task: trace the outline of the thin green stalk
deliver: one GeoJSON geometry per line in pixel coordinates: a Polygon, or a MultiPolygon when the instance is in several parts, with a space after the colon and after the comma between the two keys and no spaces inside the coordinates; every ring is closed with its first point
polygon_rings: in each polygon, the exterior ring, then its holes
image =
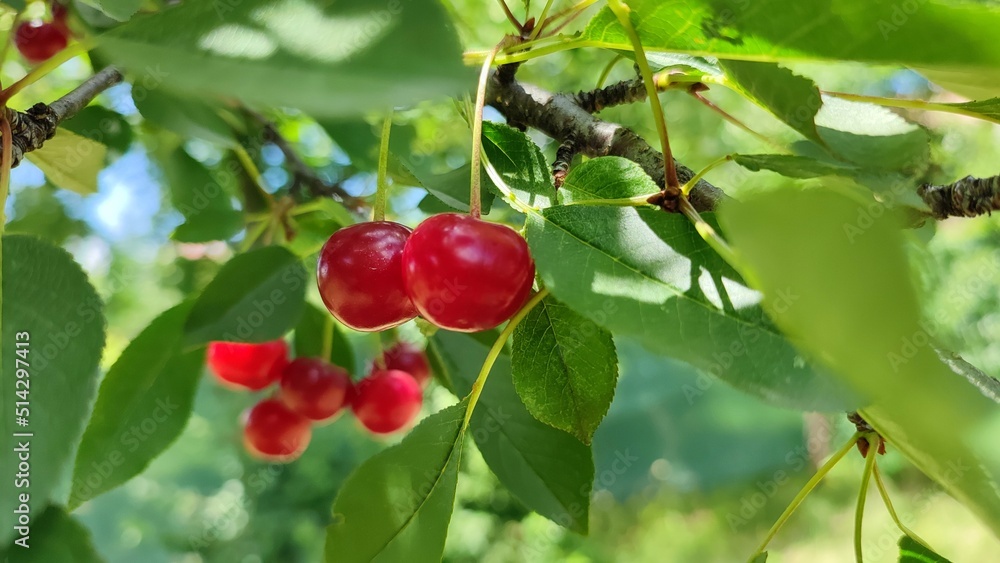
{"type": "Polygon", "coordinates": [[[878,466],[877,461],[873,469],[876,486],[887,510],[899,529],[905,534],[922,545],[929,550],[935,551],[929,544],[914,532],[902,523],[894,508],[883,480],[878,466]]]}
{"type": "Polygon", "coordinates": [[[725,240],[717,233],[711,225],[707,223],[693,207],[685,195],[680,198],[680,211],[691,220],[700,236],[729,264],[742,275],[743,271],[735,253],[725,240]]]}
{"type": "Polygon", "coordinates": [[[624,55],[618,54],[608,63],[602,71],[598,79],[596,87],[599,89],[603,87],[607,79],[611,72],[618,62],[624,59],[624,55]]]}
{"type": "Polygon", "coordinates": [[[682,194],[687,197],[695,185],[708,173],[712,170],[734,159],[732,155],[726,155],[714,161],[700,171],[681,187],[682,194]]]}
{"type": "Polygon", "coordinates": [[[483,161],[488,175],[498,189],[505,197],[508,203],[513,207],[523,213],[529,213],[535,211],[531,206],[519,200],[489,160],[489,158],[484,155],[483,161]]]}
{"type": "Polygon", "coordinates": [[[658,90],[641,41],[630,19],[630,9],[620,0],[608,0],[608,5],[618,19],[629,38],[633,46],[636,62],[643,80],[653,114],[661,144],[664,160],[665,184],[668,188],[679,188],[675,165],[670,147],[666,121],[658,97],[658,90]]]}
{"type": "Polygon", "coordinates": [[[23,77],[9,86],[0,93],[0,102],[5,103],[25,88],[42,78],[67,61],[77,56],[90,50],[92,46],[90,42],[79,42],[71,45],[61,51],[43,63],[33,68],[23,77]]]}
{"type": "Polygon", "coordinates": [[[500,334],[491,348],[475,381],[469,396],[469,401],[463,425],[463,430],[468,427],[472,414],[479,399],[491,369],[502,350],[507,340],[514,330],[527,315],[548,293],[548,289],[543,289],[537,293],[514,315],[500,334]]]}
{"type": "MultiPolygon", "coordinates": [[[[323,339],[321,351],[321,356],[323,360],[330,361],[332,353],[333,340],[335,331],[334,320],[333,315],[326,315],[323,330],[323,339]]],[[[349,368],[352,366],[343,366],[349,368]]]]}
{"type": "Polygon", "coordinates": [[[852,450],[862,433],[858,432],[853,435],[844,446],[834,453],[828,461],[824,463],[791,502],[769,531],[765,538],[754,553],[748,560],[751,561],[766,550],[768,544],[808,495],[839,461],[852,450]]]}
{"type": "MultiPolygon", "coordinates": [[[[857,563],[863,563],[862,542],[862,524],[867,495],[868,490],[877,454],[876,448],[873,447],[869,449],[863,473],[855,515],[854,544],[855,558],[857,563]]],[[[876,434],[870,433],[866,437],[871,445],[874,446],[879,437],[876,434]]]]}
{"type": "Polygon", "coordinates": [[[276,203],[273,197],[269,192],[265,190],[263,185],[264,181],[261,173],[244,147],[237,144],[232,149],[246,172],[251,178],[262,197],[267,203],[269,208],[273,210],[276,203]]]}
{"type": "Polygon", "coordinates": [[[387,166],[389,150],[389,140],[392,121],[392,112],[390,111],[386,116],[383,122],[378,164],[375,202],[373,206],[373,219],[376,221],[383,221],[385,217],[385,213],[387,202],[388,183],[387,178],[387,166]]]}
{"type": "Polygon", "coordinates": [[[486,85],[491,67],[496,56],[507,43],[506,39],[498,43],[489,53],[482,66],[479,78],[473,125],[470,202],[470,216],[477,218],[481,217],[481,171],[482,149],[482,126],[486,85]]]}
{"type": "Polygon", "coordinates": [[[761,141],[783,152],[788,152],[787,147],[773,140],[754,130],[735,117],[724,110],[705,97],[696,92],[691,92],[692,96],[704,105],[719,115],[725,120],[751,135],[761,141]]]}
{"type": "Polygon", "coordinates": [[[241,245],[241,251],[245,252],[250,249],[263,234],[271,224],[270,217],[268,219],[260,221],[258,226],[251,230],[248,229],[246,237],[241,245]]]}
{"type": "Polygon", "coordinates": [[[510,10],[505,0],[498,0],[507,18],[512,25],[517,29],[519,33],[524,30],[522,24],[521,24],[510,10]]]}
{"type": "Polygon", "coordinates": [[[934,102],[919,100],[913,100],[877,97],[839,92],[824,91],[823,94],[851,101],[865,102],[888,107],[950,113],[997,123],[1000,123],[1000,119],[995,118],[946,103],[934,102]]]}
{"type": "MultiPolygon", "coordinates": [[[[496,58],[496,64],[506,64],[518,62],[523,62],[563,51],[579,48],[597,46],[594,42],[580,40],[572,36],[567,36],[560,41],[553,44],[534,49],[499,55],[496,58]]],[[[471,59],[474,61],[478,59],[478,53],[469,53],[466,59],[471,59]]]]}
{"type": "Polygon", "coordinates": [[[604,199],[593,199],[572,201],[564,205],[583,205],[598,206],[602,205],[611,206],[634,207],[650,205],[648,199],[661,193],[656,191],[655,193],[645,194],[626,198],[604,199]]]}
{"type": "Polygon", "coordinates": [[[530,40],[536,39],[543,29],[543,25],[553,2],[553,0],[547,0],[540,14],[536,20],[535,26],[528,38],[530,40]]]}
{"type": "Polygon", "coordinates": [[[547,28],[549,24],[557,20],[565,18],[566,21],[560,24],[560,28],[591,6],[600,0],[581,0],[575,4],[549,17],[542,22],[542,25],[547,28]]]}

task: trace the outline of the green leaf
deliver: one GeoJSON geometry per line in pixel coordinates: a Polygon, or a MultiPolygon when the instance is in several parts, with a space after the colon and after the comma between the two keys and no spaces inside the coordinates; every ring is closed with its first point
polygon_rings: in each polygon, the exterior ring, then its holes
{"type": "MultiPolygon", "coordinates": [[[[468,212],[469,208],[471,173],[471,164],[467,164],[444,174],[432,175],[417,171],[413,171],[421,185],[436,199],[453,209],[464,212],[468,212]]],[[[484,171],[481,175],[481,192],[482,214],[489,214],[495,196],[496,188],[484,171]]]]}
{"type": "Polygon", "coordinates": [[[483,121],[483,152],[518,199],[535,208],[545,208],[553,204],[556,198],[551,172],[539,147],[524,133],[506,125],[483,121]]]}
{"type": "Polygon", "coordinates": [[[158,317],[131,342],[108,372],[101,384],[91,418],[83,435],[76,457],[68,507],[72,510],[81,504],[126,482],[143,471],[153,459],[167,449],[183,430],[191,413],[193,401],[204,362],[204,350],[200,348],[188,351],[182,351],[183,327],[192,303],[188,302],[169,309],[158,317]]]}
{"type": "Polygon", "coordinates": [[[212,341],[263,342],[281,337],[295,326],[303,312],[307,273],[300,259],[282,247],[272,246],[251,251],[237,256],[226,263],[197,299],[185,323],[186,345],[200,345],[212,341]]]}
{"type": "Polygon", "coordinates": [[[160,84],[140,79],[132,87],[132,97],[137,109],[146,121],[173,132],[184,138],[194,137],[224,147],[234,146],[236,142],[232,127],[220,116],[219,108],[203,99],[196,99],[180,94],[174,94],[164,91],[160,84]]]}
{"type": "Polygon", "coordinates": [[[307,304],[299,321],[295,328],[294,339],[294,349],[296,357],[319,357],[323,355],[324,341],[329,339],[329,346],[330,354],[327,360],[334,364],[342,367],[352,374],[357,372],[356,360],[352,347],[341,327],[328,312],[310,304],[307,304]]]}
{"type": "Polygon", "coordinates": [[[5,563],[99,563],[105,560],[95,550],[89,531],[81,523],[67,513],[62,507],[50,505],[31,525],[27,548],[12,544],[5,552],[0,552],[0,556],[5,563]]]}
{"type": "Polygon", "coordinates": [[[460,44],[443,7],[435,0],[405,0],[388,4],[372,4],[364,0],[245,0],[241,2],[187,2],[152,15],[139,17],[102,35],[99,50],[107,59],[136,73],[147,72],[152,60],[163,81],[159,86],[196,95],[238,98],[248,103],[264,106],[294,107],[316,116],[346,116],[408,104],[434,97],[461,93],[468,88],[474,73],[462,64],[460,44]]]}
{"type": "MultiPolygon", "coordinates": [[[[501,483],[529,508],[563,526],[584,535],[588,529],[590,494],[594,476],[593,458],[590,449],[568,433],[542,423],[529,414],[513,386],[510,357],[504,353],[496,361],[471,419],[469,430],[485,460],[501,483]]],[[[464,397],[470,390],[490,347],[471,335],[441,331],[431,338],[429,348],[437,376],[452,383],[457,394],[464,397]]],[[[495,337],[495,332],[484,333],[495,337]]]]}
{"type": "MultiPolygon", "coordinates": [[[[918,10],[904,11],[898,3],[876,3],[857,0],[828,0],[819,11],[813,3],[787,0],[631,0],[628,4],[644,48],[649,51],[670,51],[756,61],[824,60],[848,60],[881,64],[905,64],[938,68],[959,68],[970,74],[981,73],[980,80],[999,83],[1000,47],[993,39],[993,32],[1000,27],[1000,13],[990,7],[967,4],[921,3],[918,10]]],[[[592,18],[580,37],[582,41],[609,49],[631,51],[632,45],[614,14],[606,6],[592,18]]]]}
{"type": "Polygon", "coordinates": [[[8,222],[5,230],[10,233],[31,234],[60,245],[71,236],[84,236],[88,231],[86,223],[80,219],[69,215],[63,202],[55,196],[56,189],[50,185],[44,185],[19,192],[13,202],[13,219],[8,222]]]}
{"type": "Polygon", "coordinates": [[[755,103],[766,109],[808,139],[823,144],[814,120],[823,103],[819,90],[812,81],[776,64],[764,62],[734,61],[720,61],[720,65],[735,88],[755,103]]]}
{"type": "Polygon", "coordinates": [[[1000,123],[1000,98],[996,97],[988,99],[961,103],[940,104],[947,107],[956,108],[987,120],[1000,123]]]}
{"type": "Polygon", "coordinates": [[[227,188],[222,180],[227,178],[222,171],[218,169],[211,171],[180,148],[176,148],[162,160],[161,164],[166,182],[170,189],[171,198],[174,208],[184,216],[185,222],[178,226],[172,235],[173,239],[182,242],[194,243],[228,239],[240,232],[244,225],[243,214],[234,208],[231,188],[227,188]]]}
{"type": "Polygon", "coordinates": [[[1000,531],[1000,460],[990,439],[977,444],[977,437],[996,416],[996,405],[963,378],[956,377],[938,358],[930,337],[923,329],[900,224],[895,217],[864,214],[867,205],[833,190],[817,189],[804,191],[791,186],[751,197],[741,203],[727,203],[721,210],[724,225],[741,259],[764,294],[764,304],[780,327],[806,352],[869,400],[861,414],[898,450],[981,517],[994,531],[1000,531]],[[790,292],[800,297],[790,306],[783,304],[780,294],[790,292]]]}
{"type": "Polygon", "coordinates": [[[104,145],[120,153],[128,152],[133,139],[133,132],[131,126],[122,115],[102,106],[92,105],[84,108],[70,119],[63,121],[60,125],[65,129],[104,145]]]}
{"type": "Polygon", "coordinates": [[[751,563],[766,563],[766,562],[768,558],[768,552],[765,551],[755,556],[751,561],[751,563]]]}
{"type": "Polygon", "coordinates": [[[18,482],[13,473],[0,484],[0,545],[6,544],[14,532],[16,502],[20,493],[29,493],[32,514],[40,515],[71,462],[74,448],[84,427],[99,376],[98,366],[105,339],[103,303],[80,268],[64,250],[30,236],[8,235],[2,238],[2,341],[4,362],[2,368],[4,395],[7,404],[0,425],[7,446],[0,453],[3,467],[14,469],[18,464],[18,448],[26,442],[30,451],[30,486],[18,482]],[[28,426],[16,426],[16,417],[28,419],[28,426]],[[27,342],[28,346],[16,346],[15,342],[27,342]],[[19,408],[28,408],[27,414],[20,414],[19,408]],[[16,401],[27,401],[29,405],[18,405],[16,401]],[[18,377],[17,369],[27,370],[18,377]],[[28,432],[32,436],[16,436],[28,432]]]}
{"type": "Polygon", "coordinates": [[[297,255],[304,257],[312,256],[319,252],[331,235],[341,228],[351,225],[356,222],[354,217],[346,207],[330,198],[323,198],[306,204],[315,210],[309,212],[295,215],[293,225],[296,233],[295,238],[287,243],[288,248],[297,255]]]}
{"type": "Polygon", "coordinates": [[[358,467],[345,482],[333,504],[334,522],[327,529],[325,560],[331,563],[383,561],[436,562],[441,560],[446,536],[453,509],[464,436],[463,424],[467,403],[463,401],[426,418],[399,444],[377,454],[358,467]]]}
{"type": "Polygon", "coordinates": [[[644,170],[636,162],[620,157],[599,157],[584,162],[570,169],[558,194],[559,202],[565,204],[588,200],[625,198],[659,192],[659,188],[644,170]]]}
{"type": "Polygon", "coordinates": [[[880,106],[828,97],[816,117],[820,134],[833,155],[861,167],[877,171],[922,170],[927,167],[929,156],[929,138],[924,129],[907,121],[895,112],[880,106]]]}
{"type": "Polygon", "coordinates": [[[50,182],[58,187],[85,195],[97,192],[97,176],[104,165],[108,147],[85,137],[82,137],[63,128],[58,128],[55,136],[45,142],[41,149],[27,153],[27,158],[42,171],[50,182]]]}
{"type": "Polygon", "coordinates": [[[937,68],[919,67],[913,68],[931,81],[944,88],[973,100],[983,100],[1000,96],[1000,82],[998,82],[998,73],[979,70],[969,70],[958,67],[942,67],[937,68]]]}
{"type": "MultiPolygon", "coordinates": [[[[798,351],[770,320],[759,305],[760,295],[746,286],[738,274],[707,245],[684,216],[657,210],[595,206],[555,207],[527,216],[527,237],[540,277],[556,298],[614,334],[633,336],[653,352],[683,360],[742,390],[774,403],[806,410],[838,410],[856,406],[843,388],[821,371],[803,361],[798,351]]],[[[782,292],[785,305],[792,306],[802,297],[795,292],[782,292]]],[[[715,218],[707,213],[705,217],[712,224],[715,218]]]]}
{"type": "Polygon", "coordinates": [[[120,21],[126,21],[136,14],[140,7],[144,4],[144,0],[81,0],[85,3],[94,6],[113,19],[120,21]]]}
{"type": "Polygon", "coordinates": [[[618,373],[618,365],[615,346],[610,333],[549,296],[543,299],[522,321],[514,331],[512,343],[512,369],[515,388],[530,413],[538,420],[572,434],[586,444],[590,444],[594,433],[607,412],[614,396],[618,373]]]}
{"type": "Polygon", "coordinates": [[[847,176],[852,176],[857,173],[858,169],[845,165],[841,165],[805,156],[777,154],[734,154],[733,161],[751,171],[769,170],[790,178],[813,178],[832,175],[847,176]]]}
{"type": "Polygon", "coordinates": [[[903,535],[900,539],[898,543],[900,551],[899,563],[951,563],[949,560],[931,550],[907,535],[903,535]]]}

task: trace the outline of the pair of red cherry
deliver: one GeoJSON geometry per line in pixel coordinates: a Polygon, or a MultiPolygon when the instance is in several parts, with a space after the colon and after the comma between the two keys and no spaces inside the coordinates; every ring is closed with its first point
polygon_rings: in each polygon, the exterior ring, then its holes
{"type": "Polygon", "coordinates": [[[412,230],[396,222],[376,221],[349,226],[334,233],[322,248],[317,270],[318,286],[327,309],[342,323],[356,330],[377,331],[397,326],[419,315],[439,327],[460,332],[474,332],[493,328],[507,320],[523,306],[531,291],[535,270],[527,245],[522,237],[507,226],[487,222],[467,215],[448,213],[431,217],[412,230]]]}
{"type": "Polygon", "coordinates": [[[377,434],[390,433],[409,425],[419,412],[422,404],[422,382],[429,379],[429,366],[423,353],[412,345],[400,343],[389,349],[377,362],[380,367],[354,386],[347,371],[320,358],[298,358],[289,362],[287,345],[282,339],[259,344],[214,342],[209,345],[207,360],[212,371],[226,386],[259,391],[277,382],[281,388],[276,396],[262,400],[247,412],[244,422],[244,444],[251,454],[270,461],[290,461],[302,454],[311,439],[311,424],[328,421],[349,405],[362,425],[377,434]]]}
{"type": "Polygon", "coordinates": [[[30,63],[37,64],[45,61],[66,48],[71,33],[67,24],[67,8],[58,2],[53,2],[51,7],[53,22],[46,22],[39,20],[34,20],[20,23],[14,32],[14,43],[24,58],[30,63]]]}

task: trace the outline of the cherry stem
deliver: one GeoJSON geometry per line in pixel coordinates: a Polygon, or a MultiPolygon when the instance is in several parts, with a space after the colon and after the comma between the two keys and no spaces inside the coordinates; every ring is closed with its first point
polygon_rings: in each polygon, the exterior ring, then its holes
{"type": "Polygon", "coordinates": [[[699,213],[690,203],[686,196],[681,196],[679,203],[679,207],[681,212],[692,221],[699,235],[731,266],[745,278],[747,277],[743,270],[735,253],[725,240],[715,231],[713,227],[702,218],[699,213]]]}
{"type": "Polygon", "coordinates": [[[714,169],[728,162],[733,160],[733,155],[726,155],[714,161],[701,170],[681,187],[682,194],[686,197],[690,194],[690,192],[705,175],[714,169]]]}
{"type": "Polygon", "coordinates": [[[892,503],[878,466],[876,461],[873,470],[873,474],[877,488],[885,506],[891,517],[901,531],[909,537],[922,545],[930,551],[936,551],[930,545],[914,532],[902,523],[897,514],[892,503]]]}
{"type": "Polygon", "coordinates": [[[546,28],[551,23],[561,18],[567,18],[552,32],[554,33],[570,22],[585,10],[597,2],[599,0],[581,0],[581,1],[545,19],[540,21],[539,28],[546,28]]]}
{"type": "Polygon", "coordinates": [[[535,211],[531,206],[517,198],[510,187],[505,181],[489,160],[484,154],[484,162],[487,173],[498,189],[504,196],[510,205],[523,213],[529,213],[535,211]]]}
{"type": "Polygon", "coordinates": [[[88,51],[92,45],[88,42],[80,42],[69,46],[58,53],[43,63],[35,67],[31,70],[23,77],[9,86],[0,93],[0,103],[4,104],[17,94],[30,85],[42,78],[67,61],[79,55],[88,51]]]}
{"type": "Polygon", "coordinates": [[[631,10],[620,0],[608,0],[609,7],[618,19],[633,45],[637,65],[643,80],[653,114],[661,144],[664,162],[665,184],[667,188],[679,188],[680,184],[677,177],[676,168],[672,155],[665,118],[658,97],[658,90],[642,44],[638,34],[631,22],[630,16],[631,10]]]}
{"type": "Polygon", "coordinates": [[[508,42],[508,37],[504,37],[489,53],[482,66],[479,78],[474,116],[472,126],[473,126],[470,202],[470,215],[478,219],[481,215],[481,172],[482,150],[482,125],[485,102],[485,95],[486,85],[493,62],[497,54],[508,42]]]}
{"type": "MultiPolygon", "coordinates": [[[[855,514],[854,543],[855,558],[857,563],[863,563],[862,534],[862,524],[867,495],[877,455],[876,448],[870,448],[865,463],[855,514]]],[[[878,443],[879,437],[876,433],[866,433],[864,437],[870,444],[874,444],[878,443]]]]}
{"type": "Polygon", "coordinates": [[[618,54],[606,65],[599,76],[596,86],[597,89],[602,89],[608,77],[613,69],[617,64],[619,62],[624,59],[624,55],[618,54]]]}
{"type": "Polygon", "coordinates": [[[383,221],[385,217],[385,212],[387,204],[388,181],[387,180],[387,168],[389,149],[389,140],[392,121],[392,111],[384,119],[382,127],[377,176],[375,201],[373,207],[373,219],[376,221],[383,221]]]}
{"type": "Polygon", "coordinates": [[[763,135],[752,129],[737,118],[727,112],[699,93],[697,92],[689,92],[692,96],[704,105],[719,115],[725,120],[751,135],[757,139],[783,152],[788,152],[787,148],[783,145],[763,135]]]}
{"type": "MultiPolygon", "coordinates": [[[[335,331],[334,320],[331,314],[326,316],[323,328],[321,353],[324,361],[331,361],[333,342],[335,331]]],[[[342,367],[350,368],[354,366],[344,366],[342,367]]]]}
{"type": "Polygon", "coordinates": [[[528,38],[528,40],[536,39],[543,30],[543,26],[549,11],[553,3],[553,0],[547,0],[540,14],[537,19],[538,25],[535,26],[528,38]]]}
{"type": "Polygon", "coordinates": [[[514,15],[511,11],[507,4],[505,0],[498,0],[506,16],[509,21],[517,30],[519,34],[523,31],[524,27],[514,15]]]}
{"type": "Polygon", "coordinates": [[[764,552],[769,543],[798,507],[826,475],[851,451],[863,433],[857,431],[827,462],[823,464],[793,499],[772,527],[760,545],[748,561],[752,563],[755,558],[764,552]]]}
{"type": "Polygon", "coordinates": [[[264,189],[264,181],[261,173],[244,147],[237,144],[232,149],[246,172],[250,177],[261,196],[267,203],[269,208],[273,211],[276,207],[276,203],[271,193],[264,189]]]}
{"type": "Polygon", "coordinates": [[[474,383],[471,391],[463,425],[463,430],[468,427],[472,415],[493,366],[503,349],[507,340],[516,328],[533,308],[539,304],[549,293],[548,289],[543,289],[538,292],[514,315],[500,334],[488,353],[483,365],[474,383]]]}

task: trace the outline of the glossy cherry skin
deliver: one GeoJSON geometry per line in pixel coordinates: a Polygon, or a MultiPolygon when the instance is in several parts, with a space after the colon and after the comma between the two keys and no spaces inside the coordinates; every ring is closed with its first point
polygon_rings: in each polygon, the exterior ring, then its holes
{"type": "Polygon", "coordinates": [[[19,24],[15,32],[14,42],[22,56],[31,63],[40,63],[47,60],[64,49],[68,43],[68,37],[65,25],[38,21],[30,21],[19,24]]]}
{"type": "Polygon", "coordinates": [[[422,392],[420,384],[408,373],[397,370],[376,370],[357,384],[352,402],[352,410],[362,425],[375,434],[388,434],[403,428],[412,423],[422,407],[422,392]]]}
{"type": "Polygon", "coordinates": [[[480,220],[467,215],[447,213],[434,216],[421,223],[410,236],[403,253],[403,275],[408,295],[423,317],[439,327],[460,332],[474,332],[493,328],[507,320],[526,302],[531,290],[535,269],[526,241],[510,227],[480,220]]]}
{"type": "Polygon", "coordinates": [[[402,278],[402,251],[412,231],[401,224],[385,221],[376,221],[349,226],[335,232],[325,244],[321,252],[317,269],[317,278],[320,294],[331,314],[345,325],[359,331],[379,331],[399,325],[415,317],[417,312],[405,291],[402,278]]]}
{"type": "Polygon", "coordinates": [[[284,340],[281,339],[257,344],[230,342],[211,342],[208,347],[207,356],[207,364],[220,381],[229,386],[254,390],[261,390],[276,382],[281,378],[282,372],[288,363],[288,347],[284,340]]]}
{"type": "Polygon", "coordinates": [[[311,425],[308,419],[292,411],[279,400],[271,398],[257,403],[246,415],[244,423],[244,445],[252,455],[265,460],[287,462],[299,457],[307,446],[311,438],[311,425]]]}
{"type": "Polygon", "coordinates": [[[352,384],[349,374],[343,369],[318,358],[296,358],[283,371],[280,382],[280,399],[291,410],[313,421],[322,421],[332,417],[348,404],[352,390],[352,384]]]}
{"type": "Polygon", "coordinates": [[[375,365],[380,369],[404,371],[408,373],[422,385],[426,385],[431,376],[429,363],[424,352],[414,345],[407,342],[400,342],[385,350],[381,357],[376,360],[375,365]]]}

